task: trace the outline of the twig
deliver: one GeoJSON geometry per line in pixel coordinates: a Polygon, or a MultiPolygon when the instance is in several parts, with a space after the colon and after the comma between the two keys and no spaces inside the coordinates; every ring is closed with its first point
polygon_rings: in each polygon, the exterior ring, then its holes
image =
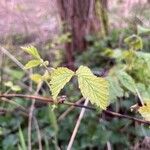
{"type": "MultiPolygon", "coordinates": [[[[23,71],[29,75],[31,74],[26,70],[24,69],[24,65],[15,58],[8,50],[3,47],[0,46],[0,51],[1,49],[2,53],[6,54],[12,61],[20,67],[23,71]]],[[[28,149],[31,150],[31,127],[32,117],[33,113],[32,115],[34,108],[35,100],[33,100],[32,103],[31,108],[29,114],[29,120],[28,135],[28,149]]],[[[42,150],[42,146],[41,141],[39,129],[37,120],[35,119],[37,118],[34,118],[35,124],[36,126],[34,127],[36,127],[39,141],[39,150],[42,150]]],[[[38,87],[36,92],[34,93],[37,94],[42,84],[41,83],[38,87]]]]}
{"type": "MultiPolygon", "coordinates": [[[[65,112],[64,112],[59,116],[58,121],[59,121],[63,120],[66,116],[68,114],[76,107],[74,106],[69,107],[65,112]]],[[[83,98],[82,98],[75,103],[75,104],[79,104],[85,99],[83,98]]]]}
{"type": "MultiPolygon", "coordinates": [[[[82,108],[78,119],[76,123],[75,127],[71,136],[69,143],[67,147],[67,150],[71,150],[73,143],[75,138],[80,125],[82,119],[85,112],[85,108],[82,108]]],[[[84,103],[84,106],[87,106],[89,101],[87,98],[84,103]]]]}
{"type": "MultiPolygon", "coordinates": [[[[28,141],[27,139],[28,143],[28,150],[32,150],[32,136],[31,138],[32,134],[31,136],[32,124],[33,112],[34,110],[35,100],[33,100],[29,110],[28,125],[28,141]]],[[[32,80],[30,80],[29,85],[29,90],[31,93],[33,88],[32,85],[32,80]]],[[[35,95],[39,94],[38,93],[38,91],[39,89],[37,85],[37,89],[34,94],[35,95]]],[[[32,67],[29,71],[30,77],[32,73],[32,67]]]]}
{"type": "MultiPolygon", "coordinates": [[[[17,97],[31,99],[29,100],[34,100],[34,99],[40,102],[42,102],[48,104],[50,103],[53,104],[56,102],[51,98],[39,96],[26,95],[20,94],[0,94],[0,98],[4,97],[9,98],[17,97]]],[[[103,113],[107,114],[105,115],[110,115],[114,117],[123,118],[134,121],[135,122],[137,122],[141,124],[145,124],[150,125],[150,121],[148,121],[136,118],[126,115],[125,115],[118,113],[108,110],[103,110],[103,113]]],[[[88,106],[80,105],[82,104],[77,104],[65,101],[63,102],[61,102],[61,96],[60,99],[58,101],[59,103],[57,104],[65,104],[63,105],[73,106],[81,108],[85,108],[93,111],[96,111],[96,109],[92,107],[88,106]]]]}
{"type": "Polygon", "coordinates": [[[111,147],[111,145],[109,141],[107,141],[107,150],[112,150],[111,147]]]}
{"type": "Polygon", "coordinates": [[[5,97],[1,99],[2,101],[15,105],[16,107],[21,109],[25,111],[26,109],[21,105],[14,101],[11,101],[5,97]]]}
{"type": "Polygon", "coordinates": [[[13,98],[17,97],[22,98],[26,98],[28,100],[29,99],[30,100],[34,100],[35,99],[41,102],[49,103],[53,103],[53,99],[51,98],[44,97],[40,96],[30,95],[16,94],[0,94],[0,98],[4,97],[9,98],[13,98]]]}
{"type": "MultiPolygon", "coordinates": [[[[35,103],[35,99],[33,99],[30,109],[29,114],[28,129],[28,150],[31,150],[32,149],[31,138],[31,133],[32,119],[34,108],[35,103]]],[[[37,89],[34,95],[37,95],[43,83],[44,82],[42,82],[38,84],[37,89]]],[[[40,141],[41,138],[39,140],[39,150],[42,150],[42,145],[40,141]]],[[[40,133],[39,130],[39,126],[37,129],[38,137],[41,137],[39,134],[40,133]]],[[[36,128],[38,125],[37,120],[33,119],[35,120],[36,128]]]]}
{"type": "Polygon", "coordinates": [[[40,130],[37,119],[35,119],[37,118],[33,116],[34,121],[36,130],[37,132],[38,138],[39,150],[42,150],[42,141],[41,143],[42,140],[40,130]]]}
{"type": "Polygon", "coordinates": [[[0,50],[5,54],[14,62],[25,72],[28,74],[29,74],[27,70],[24,69],[24,65],[17,60],[8,50],[3,47],[0,46],[0,50]]]}
{"type": "Polygon", "coordinates": [[[144,101],[141,96],[137,88],[135,89],[138,97],[142,106],[144,106],[144,101]]]}

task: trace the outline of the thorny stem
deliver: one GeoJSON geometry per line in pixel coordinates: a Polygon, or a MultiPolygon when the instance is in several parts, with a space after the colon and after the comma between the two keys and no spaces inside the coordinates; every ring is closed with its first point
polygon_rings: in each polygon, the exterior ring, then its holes
{"type": "MultiPolygon", "coordinates": [[[[25,98],[32,100],[34,100],[34,99],[41,102],[48,104],[51,103],[51,104],[55,104],[54,100],[51,98],[39,96],[26,95],[20,94],[0,94],[0,98],[12,98],[16,97],[25,98]]],[[[148,121],[140,119],[126,115],[125,115],[118,113],[108,110],[103,110],[103,114],[104,113],[107,115],[109,115],[120,118],[123,118],[134,121],[135,122],[137,122],[141,124],[145,124],[150,125],[150,121],[148,121]]],[[[74,107],[84,108],[89,110],[96,111],[96,109],[92,107],[88,106],[85,106],[81,104],[78,104],[65,101],[62,101],[63,97],[61,100],[61,96],[58,100],[58,104],[62,104],[70,106],[76,106],[74,107]]]]}

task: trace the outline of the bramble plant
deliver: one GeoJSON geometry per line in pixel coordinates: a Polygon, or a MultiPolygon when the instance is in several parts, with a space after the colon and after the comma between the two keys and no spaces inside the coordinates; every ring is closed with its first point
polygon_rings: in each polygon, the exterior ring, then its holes
{"type": "Polygon", "coordinates": [[[150,55],[138,51],[143,48],[143,43],[141,37],[138,35],[133,35],[125,39],[125,43],[129,46],[129,50],[124,51],[120,50],[114,50],[106,49],[105,53],[111,57],[116,59],[116,65],[111,68],[106,78],[98,77],[92,73],[90,69],[86,66],[80,66],[75,72],[65,67],[59,67],[55,69],[54,68],[48,69],[49,62],[42,59],[36,48],[32,46],[22,47],[22,49],[34,58],[25,65],[25,69],[29,69],[34,67],[41,66],[45,67],[46,70],[44,74],[42,75],[36,73],[36,74],[31,75],[31,78],[34,82],[39,83],[44,80],[48,85],[52,94],[52,97],[57,105],[58,101],[57,100],[58,95],[65,85],[70,81],[73,76],[77,77],[79,88],[82,94],[85,99],[89,99],[91,103],[96,105],[98,107],[105,110],[109,104],[113,102],[119,97],[128,96],[131,92],[132,94],[140,96],[140,100],[142,104],[146,104],[142,107],[140,107],[139,112],[146,120],[150,120],[150,118],[146,116],[150,112],[149,110],[150,106],[148,101],[149,97],[149,88],[147,84],[150,80],[149,71],[150,73],[150,55]],[[141,77],[142,79],[144,74],[145,78],[145,82],[141,83],[141,77]],[[145,87],[145,92],[141,91],[141,85],[145,87]],[[145,66],[144,69],[140,67],[145,66]]]}
{"type": "MultiPolygon", "coordinates": [[[[23,69],[28,73],[27,69],[32,69],[32,74],[30,71],[30,79],[34,82],[37,87],[37,89],[34,95],[14,94],[10,94],[6,92],[5,94],[0,94],[0,98],[2,97],[7,98],[11,98],[15,97],[18,98],[33,99],[32,104],[29,111],[27,109],[27,115],[29,118],[29,120],[35,119],[32,113],[34,108],[34,101],[38,101],[48,104],[45,106],[49,105],[48,114],[45,119],[47,124],[47,118],[50,118],[50,125],[53,131],[52,136],[54,139],[54,145],[57,150],[58,143],[64,135],[59,132],[59,126],[61,129],[61,124],[58,125],[57,122],[61,117],[57,120],[58,112],[53,109],[58,110],[57,106],[62,103],[65,105],[82,108],[78,119],[71,138],[74,136],[69,142],[68,147],[71,145],[74,140],[75,136],[74,132],[78,133],[77,132],[79,125],[85,109],[94,110],[100,110],[100,113],[108,114],[108,118],[102,122],[98,128],[96,123],[93,126],[93,122],[92,118],[85,119],[84,121],[90,123],[89,128],[84,128],[88,131],[86,136],[91,140],[89,135],[94,135],[103,136],[104,132],[108,136],[111,138],[115,134],[110,137],[110,131],[114,129],[112,128],[105,129],[105,126],[110,126],[110,124],[115,126],[114,128],[116,128],[115,132],[121,129],[123,125],[126,125],[126,120],[120,120],[110,119],[109,116],[114,116],[120,118],[125,118],[136,122],[145,124],[150,125],[150,85],[150,53],[142,52],[143,46],[143,42],[141,36],[137,35],[133,35],[128,37],[123,41],[126,45],[126,49],[111,49],[107,47],[103,46],[97,40],[91,47],[92,50],[101,49],[95,53],[92,51],[84,52],[91,57],[93,52],[97,59],[101,55],[110,59],[115,60],[113,66],[110,66],[105,77],[99,77],[93,70],[91,71],[89,67],[80,65],[75,72],[66,67],[60,67],[52,68],[50,62],[42,58],[36,47],[32,46],[21,47],[23,51],[30,55],[31,60],[30,60],[25,64],[23,69]],[[125,107],[130,111],[137,110],[133,113],[138,113],[145,119],[140,119],[130,116],[122,114],[118,111],[113,111],[113,103],[117,101],[122,99],[121,104],[126,102],[122,100],[134,100],[129,104],[125,107]],[[76,85],[74,81],[77,81],[79,90],[83,97],[79,100],[74,102],[68,100],[72,94],[72,91],[77,95],[76,98],[79,98],[78,90],[75,91],[76,85]],[[43,95],[45,92],[47,96],[47,90],[44,90],[42,88],[46,85],[42,83],[46,83],[47,87],[49,88],[49,92],[51,96],[47,97],[43,96],[38,95],[39,85],[42,86],[41,90],[43,95]],[[65,87],[67,83],[70,89],[66,90],[65,94],[68,98],[62,96],[63,90],[65,87]],[[96,108],[88,106],[88,101],[95,105],[96,108]],[[44,70],[43,74],[38,72],[33,68],[37,68],[40,72],[44,70]],[[94,127],[94,132],[89,130],[94,127]],[[140,101],[140,106],[136,103],[140,101]],[[119,129],[115,127],[119,125],[119,129]],[[97,57],[97,52],[99,54],[97,57]]],[[[26,142],[25,133],[24,135],[25,129],[19,126],[19,149],[27,149],[26,142]]],[[[14,82],[9,81],[3,83],[6,89],[15,93],[20,91],[20,89],[22,93],[24,91],[14,82]]],[[[67,123],[62,128],[68,127],[73,124],[67,122],[70,119],[72,122],[72,114],[77,112],[74,111],[68,118],[66,116],[67,123]]],[[[31,148],[30,140],[31,142],[31,131],[31,124],[28,128],[28,144],[31,148]]],[[[42,109],[42,120],[43,118],[43,109],[47,115],[47,111],[44,106],[46,105],[41,105],[42,109]]],[[[140,28],[140,33],[146,33],[147,31],[140,28]]],[[[60,112],[64,109],[66,114],[66,107],[61,107],[60,112]]],[[[94,63],[98,63],[96,62],[92,61],[88,64],[92,63],[96,66],[94,63]]],[[[108,138],[109,137],[104,137],[106,141],[107,143],[108,138]]],[[[57,45],[57,41],[55,46],[53,43],[53,48],[57,45]]],[[[80,57],[85,56],[82,53],[80,57]]],[[[119,140],[125,141],[121,139],[119,135],[119,140]]],[[[65,42],[66,38],[62,41],[65,42]]],[[[21,106],[16,103],[17,106],[21,106]]],[[[99,143],[99,138],[97,140],[99,143]]]]}
{"type": "Polygon", "coordinates": [[[42,75],[38,74],[33,74],[31,77],[31,79],[37,83],[41,82],[39,81],[44,81],[49,85],[52,96],[56,103],[57,103],[57,97],[63,87],[70,81],[73,76],[76,76],[78,80],[79,88],[84,98],[90,100],[92,104],[94,104],[99,107],[103,109],[107,109],[106,108],[109,104],[108,98],[109,96],[108,84],[106,79],[99,77],[95,76],[88,67],[84,66],[80,66],[76,72],[74,72],[71,70],[65,67],[59,67],[55,69],[52,69],[52,71],[49,71],[48,66],[49,63],[46,63],[49,61],[44,61],[40,56],[36,48],[32,46],[28,46],[30,47],[22,47],[23,51],[24,50],[34,58],[34,59],[29,61],[25,66],[25,69],[28,69],[39,66],[44,66],[46,69],[46,74],[42,75]]]}

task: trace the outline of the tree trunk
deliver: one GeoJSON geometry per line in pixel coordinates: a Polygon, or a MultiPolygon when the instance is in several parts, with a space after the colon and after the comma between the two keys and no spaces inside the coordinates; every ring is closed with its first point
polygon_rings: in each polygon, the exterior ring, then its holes
{"type": "Polygon", "coordinates": [[[108,7],[108,1],[106,0],[96,0],[96,9],[95,7],[97,17],[99,18],[101,30],[98,32],[98,36],[103,37],[103,38],[107,36],[109,32],[109,30],[108,25],[109,27],[108,22],[108,14],[107,13],[108,9],[107,11],[108,7]]]}
{"type": "Polygon", "coordinates": [[[64,32],[70,32],[71,34],[72,42],[66,44],[66,57],[67,61],[69,64],[70,68],[73,68],[74,54],[76,52],[81,53],[79,52],[83,52],[86,48],[87,47],[87,43],[85,40],[85,36],[91,34],[95,33],[100,31],[100,26],[99,17],[97,17],[95,9],[96,0],[57,0],[57,3],[60,16],[62,21],[65,25],[64,28],[64,32]]]}

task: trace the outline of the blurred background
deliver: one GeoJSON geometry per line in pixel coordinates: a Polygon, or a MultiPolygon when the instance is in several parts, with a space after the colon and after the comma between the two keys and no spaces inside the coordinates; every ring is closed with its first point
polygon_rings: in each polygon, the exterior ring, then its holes
{"type": "MultiPolygon", "coordinates": [[[[129,46],[124,41],[124,39],[134,34],[139,35],[142,40],[142,56],[144,57],[143,53],[146,54],[147,63],[144,69],[145,62],[141,61],[136,62],[136,67],[126,70],[134,79],[143,97],[150,100],[150,69],[149,58],[150,48],[150,33],[144,35],[142,31],[150,28],[150,0],[116,0],[114,1],[108,0],[78,0],[1,0],[0,2],[0,66],[0,93],[12,93],[33,94],[36,89],[36,84],[30,80],[29,75],[23,70],[23,66],[31,57],[21,50],[22,46],[32,45],[36,47],[43,59],[48,60],[51,67],[65,66],[75,70],[81,65],[89,66],[96,75],[106,77],[111,74],[116,77],[114,73],[116,68],[119,69],[121,63],[120,58],[124,57],[124,51],[128,50],[129,46]]],[[[82,121],[72,149],[77,150],[129,150],[150,150],[150,132],[149,127],[129,120],[114,118],[98,112],[93,112],[88,110],[85,115],[82,121]]],[[[42,150],[59,149],[66,149],[70,137],[81,109],[75,108],[64,114],[69,107],[61,105],[53,111],[50,107],[37,102],[33,114],[37,120],[41,137],[42,150]]],[[[25,150],[28,146],[28,118],[21,109],[30,110],[31,102],[20,98],[14,98],[12,102],[7,99],[0,101],[0,150],[25,150]]],[[[138,101],[136,95],[121,86],[117,79],[112,84],[113,91],[110,99],[111,103],[109,109],[120,113],[130,115],[134,117],[142,117],[136,112],[131,112],[129,108],[138,101]]],[[[62,90],[62,94],[67,95],[70,101],[74,102],[80,99],[81,95],[74,80],[62,90]]],[[[39,139],[37,135],[36,122],[33,120],[31,137],[32,143],[32,150],[39,150],[39,139]]],[[[40,95],[46,96],[50,96],[50,91],[44,83],[39,92],[40,95]]],[[[43,73],[43,69],[37,68],[29,71],[30,75],[35,72],[43,73]]]]}

